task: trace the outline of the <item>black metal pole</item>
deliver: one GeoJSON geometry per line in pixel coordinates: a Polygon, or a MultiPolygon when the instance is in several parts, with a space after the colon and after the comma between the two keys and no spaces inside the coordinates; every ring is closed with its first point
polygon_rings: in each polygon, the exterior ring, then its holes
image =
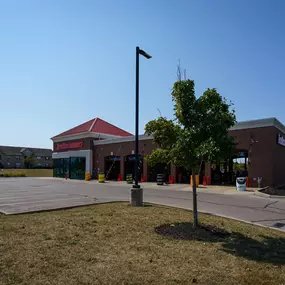
{"type": "Polygon", "coordinates": [[[138,184],[138,170],[139,152],[139,137],[138,139],[139,131],[139,51],[140,51],[139,47],[136,47],[136,93],[135,120],[135,188],[139,188],[140,187],[138,184]]]}

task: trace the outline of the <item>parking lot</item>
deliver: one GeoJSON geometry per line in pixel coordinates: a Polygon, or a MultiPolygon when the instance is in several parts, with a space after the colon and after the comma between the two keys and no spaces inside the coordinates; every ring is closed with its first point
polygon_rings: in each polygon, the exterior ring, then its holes
{"type": "Polygon", "coordinates": [[[14,214],[32,212],[46,210],[51,210],[65,208],[88,205],[98,203],[120,200],[126,200],[128,192],[127,190],[121,187],[117,189],[116,193],[117,197],[114,197],[107,187],[101,186],[102,185],[89,184],[83,181],[67,181],[50,178],[0,178],[0,212],[6,214],[14,214]]]}
{"type": "MultiPolygon", "coordinates": [[[[0,213],[9,214],[16,214],[69,208],[107,202],[128,201],[130,196],[129,192],[131,185],[125,183],[108,182],[102,185],[96,181],[88,181],[68,180],[52,178],[27,178],[0,178],[0,213]]],[[[198,191],[198,209],[202,212],[223,216],[265,226],[269,226],[275,228],[285,231],[285,199],[257,197],[251,193],[239,193],[236,191],[226,191],[219,189],[215,191],[206,188],[198,191]]],[[[150,183],[142,184],[145,202],[188,209],[192,209],[192,193],[189,192],[189,186],[180,187],[178,185],[159,187],[150,183]]]]}

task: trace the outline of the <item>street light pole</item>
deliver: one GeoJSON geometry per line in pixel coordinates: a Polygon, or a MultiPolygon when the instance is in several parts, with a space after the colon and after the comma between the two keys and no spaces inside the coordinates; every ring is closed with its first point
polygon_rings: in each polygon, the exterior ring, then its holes
{"type": "Polygon", "coordinates": [[[138,169],[139,163],[139,55],[141,55],[150,60],[151,56],[137,46],[136,49],[136,87],[135,118],[135,184],[134,184],[132,189],[131,190],[131,206],[142,206],[143,202],[142,191],[139,184],[138,185],[139,175],[138,169]]]}
{"type": "Polygon", "coordinates": [[[140,51],[139,47],[136,47],[136,86],[135,113],[135,183],[134,188],[140,188],[140,185],[138,185],[138,171],[139,149],[139,137],[138,139],[139,133],[139,51],[140,51]]]}

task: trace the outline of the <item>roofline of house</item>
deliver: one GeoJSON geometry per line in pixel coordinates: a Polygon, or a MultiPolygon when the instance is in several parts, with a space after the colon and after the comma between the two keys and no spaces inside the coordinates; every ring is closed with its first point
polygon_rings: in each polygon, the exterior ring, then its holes
{"type": "Polygon", "coordinates": [[[8,156],[17,156],[22,155],[22,151],[23,151],[27,149],[31,151],[34,155],[42,156],[48,155],[47,153],[43,154],[42,153],[43,152],[47,152],[52,153],[52,149],[44,148],[29,147],[13,146],[0,146],[0,153],[5,155],[8,156]],[[38,154],[40,153],[42,154],[40,155],[38,154]],[[8,148],[10,149],[7,149],[8,148]]]}

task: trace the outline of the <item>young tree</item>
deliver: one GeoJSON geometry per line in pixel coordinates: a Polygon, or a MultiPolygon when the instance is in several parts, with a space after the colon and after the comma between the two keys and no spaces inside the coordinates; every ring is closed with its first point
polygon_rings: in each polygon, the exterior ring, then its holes
{"type": "Polygon", "coordinates": [[[35,157],[33,156],[28,156],[24,158],[24,163],[25,167],[29,169],[30,168],[35,164],[35,157]]]}
{"type": "Polygon", "coordinates": [[[196,192],[195,173],[199,172],[202,161],[209,161],[217,158],[224,157],[229,158],[231,152],[235,146],[233,138],[228,135],[228,130],[236,121],[235,113],[231,103],[230,104],[214,89],[207,89],[200,98],[195,97],[194,80],[179,80],[173,85],[172,95],[172,99],[174,103],[174,110],[175,120],[169,120],[161,117],[148,123],[145,128],[146,133],[153,136],[155,142],[159,145],[159,149],[155,150],[152,154],[147,157],[148,163],[153,165],[159,162],[172,162],[178,166],[184,166],[187,170],[192,171],[193,199],[193,223],[194,227],[198,227],[197,196],[196,192]]]}

